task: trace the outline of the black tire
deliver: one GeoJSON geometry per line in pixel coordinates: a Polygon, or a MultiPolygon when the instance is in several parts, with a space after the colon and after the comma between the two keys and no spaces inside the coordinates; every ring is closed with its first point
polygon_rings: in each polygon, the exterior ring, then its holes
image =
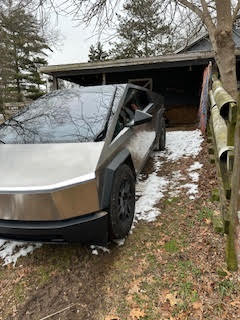
{"type": "Polygon", "coordinates": [[[163,117],[161,120],[160,131],[157,135],[157,139],[155,140],[157,140],[156,145],[156,151],[163,151],[165,149],[166,141],[166,129],[165,120],[163,117]]]}
{"type": "Polygon", "coordinates": [[[124,164],[119,167],[115,173],[114,178],[111,194],[111,199],[109,211],[109,229],[110,239],[121,239],[127,236],[131,228],[134,216],[135,208],[135,178],[131,168],[128,165],[124,164]]]}

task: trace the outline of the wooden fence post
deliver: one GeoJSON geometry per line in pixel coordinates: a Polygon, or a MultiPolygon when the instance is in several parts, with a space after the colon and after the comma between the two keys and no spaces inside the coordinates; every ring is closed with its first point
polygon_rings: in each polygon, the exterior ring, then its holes
{"type": "Polygon", "coordinates": [[[227,238],[227,244],[226,253],[227,259],[228,269],[232,271],[236,271],[240,262],[240,228],[239,224],[240,214],[240,157],[240,113],[239,106],[240,100],[238,100],[237,109],[233,112],[232,117],[233,117],[232,121],[236,123],[235,129],[234,142],[234,158],[233,171],[231,183],[232,190],[231,197],[229,216],[229,230],[227,238]]]}
{"type": "MultiPolygon", "coordinates": [[[[210,97],[212,108],[213,129],[215,137],[215,145],[218,150],[220,144],[221,146],[223,141],[226,146],[227,156],[226,163],[222,166],[220,161],[221,178],[224,186],[226,198],[228,198],[227,187],[226,181],[229,181],[230,199],[230,205],[228,210],[228,214],[223,216],[225,228],[225,233],[227,234],[226,253],[226,261],[229,270],[234,271],[238,270],[238,265],[240,265],[240,223],[239,225],[240,217],[240,110],[239,112],[240,100],[237,103],[224,89],[220,80],[214,74],[212,87],[213,91],[213,97],[210,91],[210,97]],[[219,114],[217,114],[217,107],[219,110],[219,114]],[[220,120],[219,115],[223,118],[220,120]],[[223,121],[226,123],[224,127],[223,121]],[[218,131],[220,127],[220,134],[218,131]]],[[[220,159],[221,161],[219,152],[216,161],[216,165],[220,159]]]]}

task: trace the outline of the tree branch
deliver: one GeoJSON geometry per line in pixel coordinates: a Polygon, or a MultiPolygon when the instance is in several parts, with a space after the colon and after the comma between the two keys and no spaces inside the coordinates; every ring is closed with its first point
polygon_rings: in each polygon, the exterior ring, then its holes
{"type": "Polygon", "coordinates": [[[208,16],[209,18],[210,15],[208,7],[208,5],[205,0],[201,0],[201,4],[203,9],[203,12],[204,16],[208,16]]]}
{"type": "Polygon", "coordinates": [[[233,11],[232,18],[232,23],[233,25],[236,20],[240,10],[240,0],[238,0],[237,4],[233,11]]]}
{"type": "Polygon", "coordinates": [[[192,3],[187,0],[177,0],[178,3],[183,6],[189,9],[199,16],[202,20],[203,16],[203,12],[199,7],[192,3]]]}
{"type": "Polygon", "coordinates": [[[199,17],[203,22],[206,26],[208,30],[209,34],[213,34],[215,30],[215,26],[212,19],[208,9],[208,5],[205,0],[201,0],[202,11],[197,5],[196,5],[192,3],[188,0],[177,0],[178,3],[183,6],[189,9],[199,16],[199,17]]]}
{"type": "Polygon", "coordinates": [[[215,26],[213,22],[212,18],[210,14],[208,5],[205,0],[201,0],[201,4],[203,9],[203,22],[206,24],[208,31],[210,35],[211,36],[210,32],[211,33],[213,33],[215,30],[215,26]]]}

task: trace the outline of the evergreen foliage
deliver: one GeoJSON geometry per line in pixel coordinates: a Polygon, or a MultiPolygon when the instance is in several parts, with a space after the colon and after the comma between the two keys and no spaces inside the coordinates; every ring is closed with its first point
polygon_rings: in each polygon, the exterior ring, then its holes
{"type": "Polygon", "coordinates": [[[47,64],[45,49],[49,49],[46,40],[40,33],[40,25],[36,18],[23,7],[14,7],[10,1],[7,6],[1,8],[0,13],[0,36],[1,40],[0,45],[0,106],[5,102],[21,102],[27,99],[35,99],[42,95],[43,93],[41,88],[44,83],[39,72],[39,67],[47,64]]]}
{"type": "Polygon", "coordinates": [[[108,54],[105,50],[104,52],[103,45],[102,46],[101,42],[98,42],[96,46],[92,45],[90,46],[89,53],[88,58],[89,56],[89,62],[94,62],[101,61],[105,60],[108,56],[108,54]]]}
{"type": "Polygon", "coordinates": [[[165,54],[172,51],[172,37],[170,25],[166,25],[161,16],[161,9],[163,2],[158,0],[128,0],[123,7],[123,15],[117,14],[119,24],[118,25],[117,30],[118,42],[113,43],[113,47],[110,52],[112,57],[116,59],[138,57],[147,57],[149,56],[165,54]]]}

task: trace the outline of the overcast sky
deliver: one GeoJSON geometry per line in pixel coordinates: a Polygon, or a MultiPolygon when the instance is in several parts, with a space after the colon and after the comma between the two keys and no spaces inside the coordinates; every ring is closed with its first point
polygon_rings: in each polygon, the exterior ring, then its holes
{"type": "Polygon", "coordinates": [[[54,52],[49,55],[49,64],[75,63],[76,62],[85,62],[88,60],[88,56],[89,48],[91,44],[95,44],[98,40],[97,36],[92,37],[94,34],[93,27],[89,27],[87,28],[83,26],[77,26],[77,22],[72,21],[71,17],[65,16],[58,16],[58,20],[56,23],[56,17],[52,16],[52,24],[60,31],[62,40],[61,43],[63,45],[59,45],[57,49],[53,48],[54,52]]]}
{"type": "MultiPolygon", "coordinates": [[[[105,49],[109,49],[109,39],[113,41],[112,36],[115,32],[114,29],[105,28],[101,36],[101,40],[95,29],[94,31],[95,22],[92,22],[89,27],[84,26],[73,20],[71,16],[58,15],[57,17],[53,12],[51,18],[51,23],[54,27],[60,31],[62,41],[61,42],[62,45],[59,45],[57,49],[50,47],[55,51],[49,55],[48,61],[50,65],[55,64],[60,64],[82,62],[88,62],[88,57],[89,49],[92,44],[96,44],[100,39],[105,49]]],[[[69,4],[67,1],[59,0],[55,0],[54,4],[58,12],[62,12],[58,8],[63,9],[66,4],[68,9],[69,4]]],[[[117,11],[120,12],[122,5],[122,0],[118,0],[118,6],[117,11]]]]}

